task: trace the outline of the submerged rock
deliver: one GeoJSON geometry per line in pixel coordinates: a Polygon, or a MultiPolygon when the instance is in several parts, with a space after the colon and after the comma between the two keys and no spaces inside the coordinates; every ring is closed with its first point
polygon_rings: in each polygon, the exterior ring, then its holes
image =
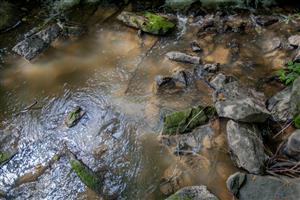
{"type": "Polygon", "coordinates": [[[6,152],[0,152],[0,164],[10,159],[12,155],[10,154],[12,153],[6,152]]]}
{"type": "Polygon", "coordinates": [[[292,35],[294,36],[290,36],[288,39],[288,41],[291,46],[295,46],[296,47],[300,46],[300,35],[292,35]]]}
{"type": "Polygon", "coordinates": [[[57,24],[48,27],[38,32],[27,37],[16,45],[14,46],[12,50],[29,61],[41,53],[50,46],[51,43],[57,38],[58,38],[62,30],[61,29],[57,24]]]}
{"type": "Polygon", "coordinates": [[[140,13],[140,14],[124,11],[117,17],[117,18],[128,26],[142,30],[144,32],[157,35],[161,35],[165,34],[174,28],[175,28],[175,24],[165,17],[161,16],[160,15],[148,12],[140,13]]]}
{"type": "Polygon", "coordinates": [[[242,168],[253,174],[262,174],[264,171],[264,164],[267,158],[266,154],[264,152],[264,148],[260,133],[257,127],[253,125],[235,122],[231,120],[227,124],[226,131],[227,129],[227,136],[229,147],[231,151],[233,160],[234,160],[238,167],[242,168]]]}
{"type": "Polygon", "coordinates": [[[215,107],[218,114],[221,117],[229,118],[237,121],[246,122],[262,122],[266,121],[270,114],[265,105],[265,98],[264,94],[255,91],[250,89],[246,88],[240,86],[237,81],[225,84],[222,90],[216,91],[214,95],[215,101],[215,107]]]}
{"type": "Polygon", "coordinates": [[[174,61],[186,63],[195,64],[200,64],[201,60],[200,57],[194,56],[189,55],[181,52],[175,51],[171,51],[173,52],[168,52],[166,55],[167,58],[174,61]]]}
{"type": "Polygon", "coordinates": [[[218,74],[214,77],[210,81],[209,83],[212,88],[216,90],[221,90],[224,86],[226,84],[237,80],[234,77],[230,76],[226,76],[222,73],[220,73],[218,74]]]}
{"type": "Polygon", "coordinates": [[[189,132],[195,128],[208,122],[208,120],[214,116],[215,112],[214,108],[210,107],[207,107],[199,106],[197,107],[189,108],[183,111],[180,111],[174,112],[164,117],[164,121],[163,134],[168,134],[172,135],[176,134],[180,134],[184,133],[189,132]]]}
{"type": "Polygon", "coordinates": [[[101,178],[97,176],[95,172],[94,172],[86,166],[80,161],[75,159],[71,159],[70,162],[71,166],[74,171],[78,176],[83,183],[88,187],[93,190],[97,192],[99,192],[102,184],[102,182],[101,178]]]}
{"type": "Polygon", "coordinates": [[[66,126],[70,128],[76,125],[83,116],[85,114],[85,110],[84,112],[81,107],[77,106],[70,112],[69,112],[65,119],[65,122],[66,126]]]}
{"type": "Polygon", "coordinates": [[[298,161],[300,161],[300,131],[299,129],[295,131],[294,131],[289,137],[284,149],[284,153],[288,156],[298,161]]]}
{"type": "Polygon", "coordinates": [[[218,200],[218,198],[214,195],[208,191],[207,187],[202,185],[203,186],[193,186],[185,187],[181,189],[174,194],[167,198],[166,200],[218,200]]]}
{"type": "Polygon", "coordinates": [[[227,181],[227,187],[234,195],[237,199],[242,200],[281,200],[285,199],[292,200],[296,200],[300,199],[300,181],[296,180],[289,179],[284,177],[280,178],[269,176],[260,176],[248,174],[237,172],[229,177],[227,181]]]}
{"type": "Polygon", "coordinates": [[[263,44],[263,48],[264,52],[267,52],[265,53],[273,51],[279,48],[280,48],[281,44],[281,39],[279,37],[275,37],[270,39],[265,40],[263,44]]]}
{"type": "Polygon", "coordinates": [[[171,148],[175,155],[184,155],[198,153],[202,150],[202,148],[207,146],[206,142],[210,141],[214,134],[214,131],[211,124],[209,124],[211,123],[204,125],[194,129],[192,132],[184,134],[176,135],[167,135],[163,136],[161,140],[163,144],[171,148]]]}
{"type": "Polygon", "coordinates": [[[257,24],[261,26],[269,26],[279,21],[279,19],[277,17],[273,16],[257,16],[256,19],[255,18],[257,24]]]}
{"type": "Polygon", "coordinates": [[[293,83],[292,89],[291,98],[290,102],[291,110],[292,115],[295,116],[299,114],[300,114],[300,75],[293,83]]]}
{"type": "Polygon", "coordinates": [[[284,122],[288,120],[291,120],[293,117],[291,113],[290,101],[291,97],[291,93],[292,89],[291,87],[288,87],[274,95],[273,97],[268,100],[267,105],[268,110],[271,112],[272,119],[275,121],[280,122],[284,122]]]}

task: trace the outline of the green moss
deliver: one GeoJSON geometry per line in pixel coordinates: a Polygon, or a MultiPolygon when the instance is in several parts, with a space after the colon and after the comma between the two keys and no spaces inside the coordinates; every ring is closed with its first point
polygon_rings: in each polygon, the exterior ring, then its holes
{"type": "Polygon", "coordinates": [[[75,107],[71,112],[69,112],[65,120],[65,124],[69,127],[72,127],[76,125],[79,120],[80,120],[84,113],[80,107],[79,106],[75,107]]]}
{"type": "Polygon", "coordinates": [[[0,152],[0,164],[8,160],[8,158],[9,160],[11,156],[12,155],[6,152],[0,152]]]}
{"type": "Polygon", "coordinates": [[[164,117],[164,128],[163,133],[172,135],[175,134],[179,134],[192,131],[192,130],[198,126],[205,124],[211,118],[215,115],[215,109],[211,107],[207,107],[197,106],[199,107],[189,108],[183,111],[175,112],[172,113],[164,117]]]}
{"type": "Polygon", "coordinates": [[[300,129],[300,115],[299,115],[295,117],[294,120],[295,127],[298,129],[300,129]]]}
{"type": "Polygon", "coordinates": [[[78,160],[73,159],[73,160],[70,161],[72,168],[78,176],[83,183],[88,187],[93,190],[97,192],[100,192],[101,184],[102,182],[100,178],[90,169],[81,162],[78,160]]]}
{"type": "Polygon", "coordinates": [[[156,14],[148,12],[143,13],[143,15],[148,19],[146,23],[142,26],[142,29],[143,31],[155,34],[164,34],[175,27],[175,24],[171,22],[166,18],[156,14]]]}

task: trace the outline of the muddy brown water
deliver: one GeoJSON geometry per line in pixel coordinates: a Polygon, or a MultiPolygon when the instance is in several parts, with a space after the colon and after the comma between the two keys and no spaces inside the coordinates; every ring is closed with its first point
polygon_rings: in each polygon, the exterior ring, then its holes
{"type": "MultiPolygon", "coordinates": [[[[18,180],[24,180],[24,190],[37,196],[43,193],[37,189],[27,189],[26,175],[39,165],[45,165],[47,160],[34,159],[31,154],[21,153],[29,147],[36,157],[53,154],[53,151],[44,152],[36,141],[43,141],[48,135],[58,133],[55,137],[46,142],[46,147],[56,140],[65,140],[71,144],[81,157],[92,169],[102,165],[87,155],[103,143],[109,145],[109,152],[104,162],[111,163],[117,175],[110,177],[110,187],[120,191],[120,199],[162,199],[166,196],[161,193],[162,182],[160,178],[171,172],[178,170],[184,172],[179,181],[180,186],[204,184],[222,200],[232,199],[231,194],[227,191],[225,182],[229,175],[237,171],[229,156],[226,141],[225,125],[223,121],[213,123],[214,135],[205,141],[200,153],[190,157],[176,156],[160,142],[159,137],[162,126],[162,116],[167,112],[201,104],[212,105],[212,90],[202,81],[198,81],[195,87],[179,94],[167,95],[157,95],[153,93],[153,83],[156,75],[168,75],[178,67],[188,68],[193,66],[168,61],[164,56],[168,51],[175,50],[191,53],[189,42],[197,39],[204,50],[200,55],[205,62],[219,62],[224,73],[238,77],[246,85],[253,86],[261,79],[272,74],[286,62],[290,52],[280,49],[267,54],[263,52],[262,45],[265,40],[273,36],[285,37],[294,31],[293,26],[283,23],[261,30],[263,32],[251,31],[245,34],[231,33],[218,35],[210,34],[200,38],[195,37],[197,26],[187,23],[187,18],[181,18],[182,26],[174,35],[160,38],[153,36],[145,35],[142,42],[135,30],[128,28],[113,20],[100,26],[93,27],[88,35],[76,41],[58,41],[38,59],[31,63],[20,58],[12,57],[8,59],[7,67],[1,70],[0,93],[1,129],[19,133],[19,167],[14,165],[14,158],[7,164],[16,168],[4,169],[0,175],[1,187],[12,194],[22,192],[22,188],[13,190],[5,180],[14,173],[18,180]],[[75,104],[83,107],[89,114],[71,132],[61,128],[61,116],[75,104]],[[240,48],[238,56],[234,57],[228,43],[237,42],[240,48]],[[38,102],[30,112],[18,114],[22,109],[36,101],[38,102]],[[115,135],[121,142],[114,144],[102,130],[115,135]],[[115,121],[117,125],[109,128],[115,121]],[[105,109],[112,109],[113,114],[105,109]],[[116,164],[114,159],[121,159],[116,164]],[[106,120],[108,124],[100,124],[106,120]]],[[[79,199],[96,199],[96,194],[86,189],[73,174],[74,185],[68,181],[65,187],[73,188],[78,194],[73,194],[79,199]]],[[[52,198],[70,194],[57,186],[45,193],[47,197],[52,198]]],[[[41,174],[37,181],[52,181],[61,175],[50,172],[55,165],[46,170],[46,175],[41,174]]],[[[279,88],[277,84],[260,89],[270,96],[279,88]]],[[[69,163],[61,159],[62,166],[69,163]]]]}

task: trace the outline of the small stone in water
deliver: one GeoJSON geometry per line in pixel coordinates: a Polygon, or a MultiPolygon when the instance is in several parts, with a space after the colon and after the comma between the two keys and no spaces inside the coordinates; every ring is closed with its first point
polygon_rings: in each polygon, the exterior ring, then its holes
{"type": "Polygon", "coordinates": [[[84,112],[81,107],[77,106],[70,112],[69,112],[65,120],[65,122],[66,126],[70,128],[76,125],[83,116],[85,114],[85,110],[84,112]]]}
{"type": "Polygon", "coordinates": [[[193,52],[198,52],[202,51],[202,49],[198,43],[197,41],[193,41],[192,43],[191,41],[191,48],[193,52]]]}

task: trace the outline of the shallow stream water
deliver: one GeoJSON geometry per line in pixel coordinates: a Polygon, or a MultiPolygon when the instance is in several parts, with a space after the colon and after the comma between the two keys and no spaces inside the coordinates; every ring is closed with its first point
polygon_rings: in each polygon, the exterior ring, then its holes
{"type": "MultiPolygon", "coordinates": [[[[144,35],[142,39],[137,36],[136,30],[128,28],[114,20],[97,26],[90,27],[89,33],[79,40],[73,41],[58,40],[54,47],[48,50],[37,60],[31,63],[20,58],[8,58],[7,66],[1,70],[0,87],[0,107],[1,131],[3,135],[9,135],[16,138],[11,145],[17,147],[17,153],[11,160],[0,168],[0,189],[14,199],[97,199],[97,195],[84,187],[68,163],[68,156],[63,153],[67,148],[92,169],[96,171],[106,170],[104,188],[106,192],[120,199],[162,199],[166,197],[161,191],[164,184],[161,177],[180,171],[179,186],[204,184],[222,200],[233,199],[226,188],[225,182],[229,175],[237,171],[230,159],[227,147],[224,123],[218,120],[214,121],[210,128],[211,132],[198,153],[185,157],[174,155],[160,140],[163,116],[169,112],[201,104],[212,105],[212,91],[203,80],[198,80],[196,86],[178,94],[166,95],[157,95],[152,91],[155,75],[168,75],[178,67],[187,68],[192,66],[168,61],[164,55],[169,51],[174,50],[192,53],[190,49],[190,42],[195,39],[197,27],[190,19],[178,16],[181,25],[173,35],[166,37],[159,37],[144,35]],[[80,106],[87,112],[75,127],[68,129],[63,123],[66,113],[76,106],[80,106]],[[35,102],[34,106],[28,110],[23,109],[35,102]]],[[[200,55],[205,62],[217,62],[221,64],[221,71],[227,74],[236,76],[246,85],[254,86],[260,79],[272,74],[287,61],[286,51],[277,50],[269,54],[263,53],[262,45],[266,38],[287,35],[287,28],[294,29],[288,25],[282,24],[265,30],[263,34],[253,32],[242,35],[234,33],[219,35],[208,35],[197,40],[205,49],[200,55]],[[234,57],[229,46],[229,42],[238,42],[240,47],[239,57],[234,57]]],[[[274,90],[272,86],[261,89],[268,95],[272,95],[274,90]]]]}

